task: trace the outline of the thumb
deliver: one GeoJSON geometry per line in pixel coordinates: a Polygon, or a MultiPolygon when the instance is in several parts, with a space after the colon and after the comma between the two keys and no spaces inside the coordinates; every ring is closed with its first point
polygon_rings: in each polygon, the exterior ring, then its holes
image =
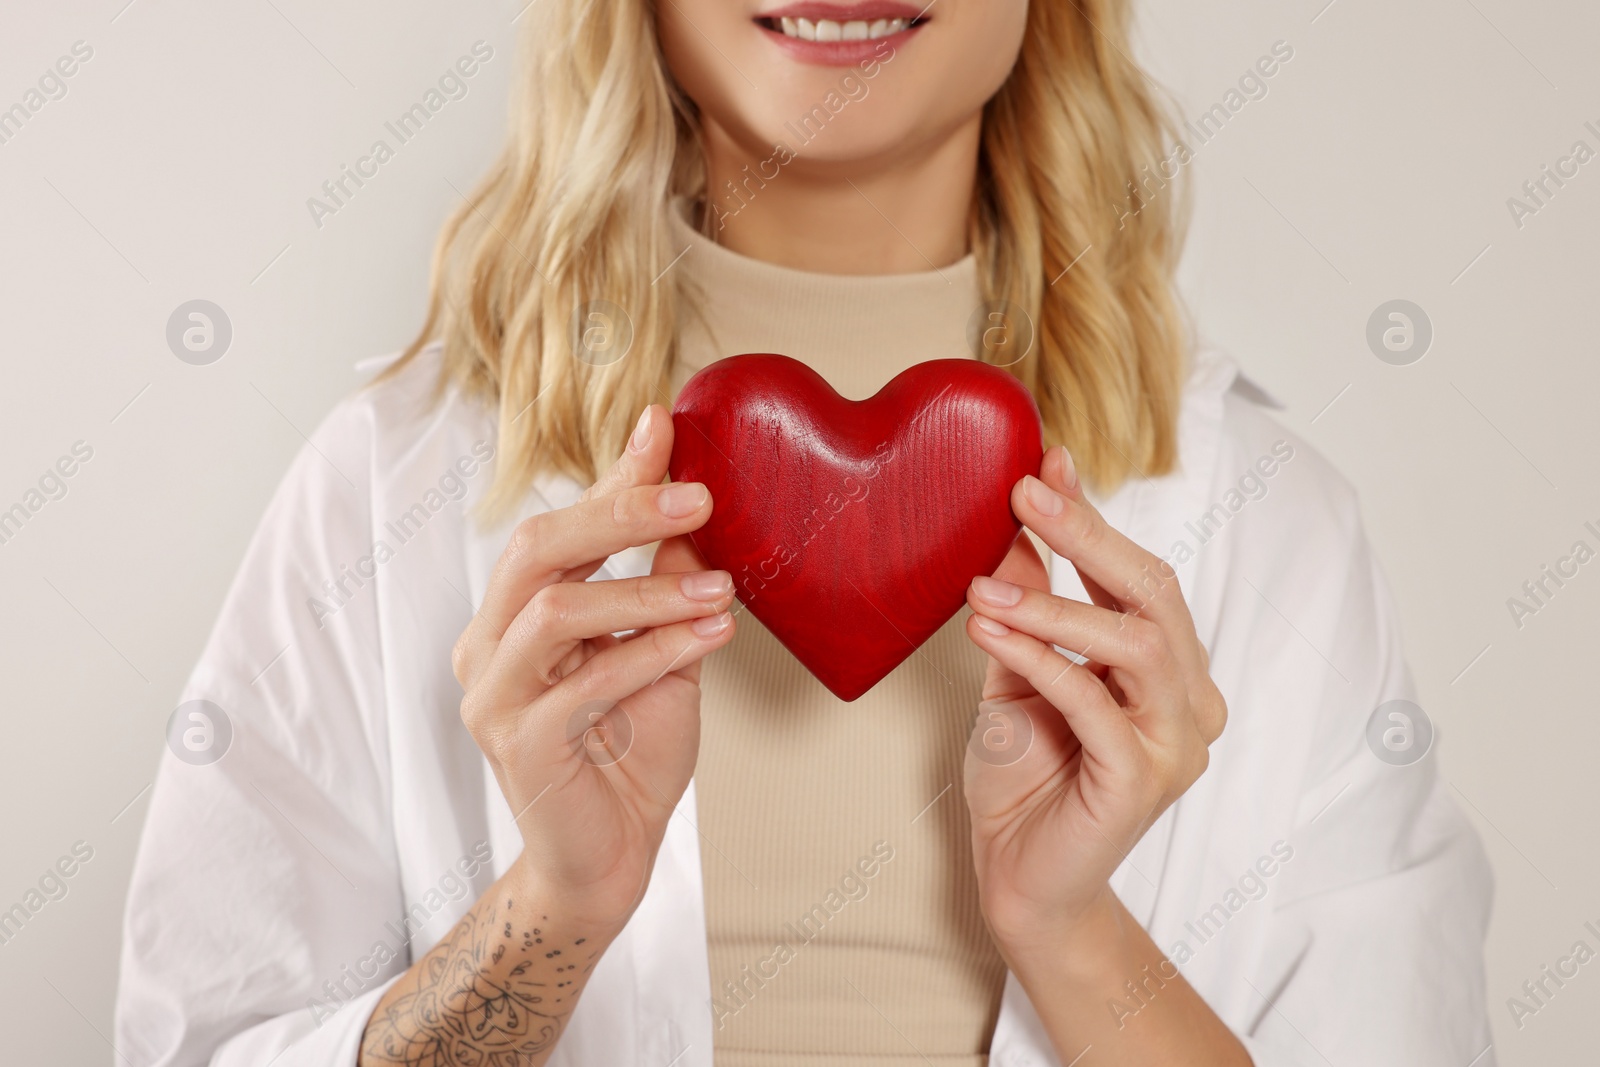
{"type": "Polygon", "coordinates": [[[1024,530],[1016,539],[1008,553],[994,573],[993,577],[1025,587],[1048,592],[1050,588],[1048,572],[1028,532],[1024,530]]]}
{"type": "Polygon", "coordinates": [[[649,573],[654,574],[680,573],[711,569],[693,543],[689,535],[683,535],[662,541],[658,544],[649,573]]]}

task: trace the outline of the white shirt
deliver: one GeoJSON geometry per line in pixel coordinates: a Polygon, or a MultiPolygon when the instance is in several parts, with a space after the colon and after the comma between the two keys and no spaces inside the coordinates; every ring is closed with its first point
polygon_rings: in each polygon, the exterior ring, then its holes
{"type": "MultiPolygon", "coordinates": [[[[295,460],[264,516],[182,699],[212,701],[226,724],[180,715],[160,769],[129,895],[114,1040],[135,1067],[353,1065],[365,1023],[387,985],[445,934],[521,850],[516,825],[481,754],[462,725],[449,651],[480,601],[511,524],[481,530],[466,513],[492,480],[495,415],[453,394],[428,404],[439,356],[431,349],[398,377],[341,402],[295,460]]],[[[1415,699],[1389,594],[1364,536],[1353,491],[1329,465],[1260,409],[1267,399],[1219,352],[1198,353],[1181,410],[1179,472],[1129,484],[1099,503],[1110,523],[1175,566],[1231,716],[1204,776],[1159,820],[1115,874],[1112,887],[1261,1066],[1492,1067],[1481,956],[1492,886],[1482,847],[1438,777],[1433,753],[1405,767],[1381,760],[1367,740],[1369,719],[1388,700],[1415,699]]],[[[710,1067],[714,1047],[694,783],[672,818],[643,904],[600,961],[551,1059],[555,1067],[710,1067]]],[[[1060,1067],[1026,994],[1009,976],[990,1052],[993,1067],[1060,1067]]],[[[524,514],[573,503],[581,486],[549,476],[531,490],[524,514]]],[[[644,574],[650,553],[640,548],[613,557],[597,578],[644,574]]],[[[1084,597],[1072,567],[1051,560],[1056,593],[1084,597]]],[[[1132,991],[1113,1012],[1133,1026],[1142,1001],[1132,991]]]]}

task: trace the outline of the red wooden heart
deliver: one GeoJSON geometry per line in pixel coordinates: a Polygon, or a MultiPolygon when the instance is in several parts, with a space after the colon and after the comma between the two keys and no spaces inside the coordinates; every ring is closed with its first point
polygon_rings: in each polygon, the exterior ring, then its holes
{"type": "Polygon", "coordinates": [[[688,380],[674,408],[675,442],[670,467],[673,480],[704,482],[713,496],[713,515],[692,539],[711,566],[731,572],[739,600],[832,692],[847,702],[861,696],[908,657],[962,606],[972,577],[995,571],[1021,530],[1008,504],[1016,480],[1039,469],[1042,456],[1040,416],[1028,389],[1008,373],[975,360],[945,359],[921,363],[901,373],[872,398],[859,402],[843,399],[807,365],[782,355],[747,354],[716,361],[688,380]]]}

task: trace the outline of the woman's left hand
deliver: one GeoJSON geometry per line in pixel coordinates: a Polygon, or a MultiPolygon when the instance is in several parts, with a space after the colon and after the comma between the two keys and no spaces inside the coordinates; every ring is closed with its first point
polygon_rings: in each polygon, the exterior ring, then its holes
{"type": "Polygon", "coordinates": [[[1226,703],[1208,675],[1208,660],[1171,567],[1112,528],[1084,496],[1069,455],[1059,446],[1046,453],[1039,478],[1026,477],[1012,490],[1012,507],[1023,524],[1077,569],[1093,604],[1051,595],[1043,565],[1028,538],[1022,536],[994,578],[977,577],[968,591],[968,635],[990,658],[978,719],[966,760],[965,789],[971,815],[974,855],[983,909],[1002,954],[1022,953],[1031,944],[1069,942],[1080,925],[1110,913],[1109,877],[1162,812],[1195,782],[1208,765],[1208,745],[1220,735],[1226,718],[1226,703]],[[1051,646],[1070,650],[1088,660],[1081,665],[1051,646]]]}

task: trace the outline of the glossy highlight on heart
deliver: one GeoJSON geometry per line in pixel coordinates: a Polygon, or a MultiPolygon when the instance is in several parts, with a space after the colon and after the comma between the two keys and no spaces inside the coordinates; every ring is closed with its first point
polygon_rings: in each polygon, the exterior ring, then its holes
{"type": "Polygon", "coordinates": [[[819,374],[797,360],[777,354],[744,354],[713,362],[688,380],[674,407],[675,442],[669,470],[674,481],[703,481],[713,496],[713,517],[691,538],[711,566],[730,571],[739,600],[838,698],[852,702],[887,676],[962,607],[971,578],[995,571],[1021,530],[1008,502],[1015,481],[1040,470],[1042,448],[1039,412],[1027,388],[1007,372],[972,359],[933,360],[912,366],[867,400],[853,402],[838,395],[819,374]]]}

